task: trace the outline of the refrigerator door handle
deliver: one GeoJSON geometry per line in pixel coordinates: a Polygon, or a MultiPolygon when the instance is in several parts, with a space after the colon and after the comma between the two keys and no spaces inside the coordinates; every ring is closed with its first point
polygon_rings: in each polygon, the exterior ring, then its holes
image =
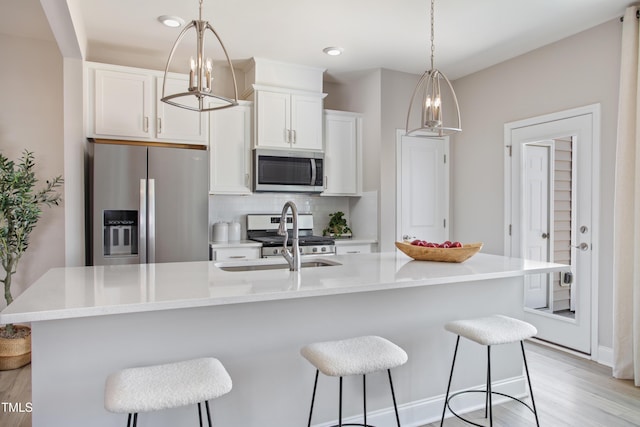
{"type": "Polygon", "coordinates": [[[147,261],[147,213],[147,179],[140,179],[139,204],[139,216],[138,220],[139,224],[139,233],[138,231],[139,239],[139,251],[140,263],[146,263],[147,261]]]}
{"type": "Polygon", "coordinates": [[[155,218],[156,213],[155,192],[155,179],[149,179],[148,186],[148,237],[147,260],[148,263],[155,263],[156,236],[155,227],[156,223],[155,218]]]}

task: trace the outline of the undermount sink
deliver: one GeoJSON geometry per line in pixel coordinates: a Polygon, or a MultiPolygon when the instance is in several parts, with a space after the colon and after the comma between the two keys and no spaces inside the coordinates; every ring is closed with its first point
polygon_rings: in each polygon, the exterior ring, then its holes
{"type": "MultiPolygon", "coordinates": [[[[278,262],[277,263],[271,262],[267,262],[264,260],[257,261],[237,262],[219,262],[214,265],[224,271],[237,272],[268,270],[288,270],[290,266],[286,263],[278,262]]],[[[338,262],[321,259],[317,259],[315,260],[301,261],[301,268],[325,267],[330,266],[337,266],[342,264],[338,262]]]]}

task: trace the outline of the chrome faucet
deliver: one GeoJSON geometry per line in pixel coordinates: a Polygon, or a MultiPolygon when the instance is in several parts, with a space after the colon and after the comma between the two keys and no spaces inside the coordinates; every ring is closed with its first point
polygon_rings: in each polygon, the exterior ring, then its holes
{"type": "Polygon", "coordinates": [[[292,201],[288,201],[284,204],[281,216],[278,231],[278,235],[284,236],[283,245],[281,253],[288,263],[291,271],[299,271],[301,266],[299,246],[298,214],[296,205],[292,201]],[[288,234],[286,223],[286,215],[289,208],[291,209],[293,222],[292,226],[293,230],[292,246],[291,251],[287,248],[288,234]]]}

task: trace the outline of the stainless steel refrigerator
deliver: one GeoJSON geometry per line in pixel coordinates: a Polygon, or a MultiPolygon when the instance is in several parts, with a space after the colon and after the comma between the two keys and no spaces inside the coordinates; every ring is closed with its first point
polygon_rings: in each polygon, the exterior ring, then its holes
{"type": "Polygon", "coordinates": [[[91,139],[89,145],[89,179],[88,210],[89,223],[87,229],[88,264],[101,265],[173,262],[208,260],[208,156],[205,146],[192,146],[195,148],[173,148],[168,143],[161,146],[131,145],[91,139]]]}

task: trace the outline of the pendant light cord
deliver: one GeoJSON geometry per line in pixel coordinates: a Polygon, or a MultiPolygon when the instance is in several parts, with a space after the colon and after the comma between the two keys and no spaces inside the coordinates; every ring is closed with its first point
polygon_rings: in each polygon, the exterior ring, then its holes
{"type": "Polygon", "coordinates": [[[202,21],[202,10],[203,0],[200,0],[199,3],[199,20],[202,21]]]}
{"type": "Polygon", "coordinates": [[[430,16],[431,32],[431,68],[433,71],[434,67],[434,58],[435,54],[434,33],[435,35],[434,28],[434,6],[435,0],[431,0],[431,12],[430,16]]]}

